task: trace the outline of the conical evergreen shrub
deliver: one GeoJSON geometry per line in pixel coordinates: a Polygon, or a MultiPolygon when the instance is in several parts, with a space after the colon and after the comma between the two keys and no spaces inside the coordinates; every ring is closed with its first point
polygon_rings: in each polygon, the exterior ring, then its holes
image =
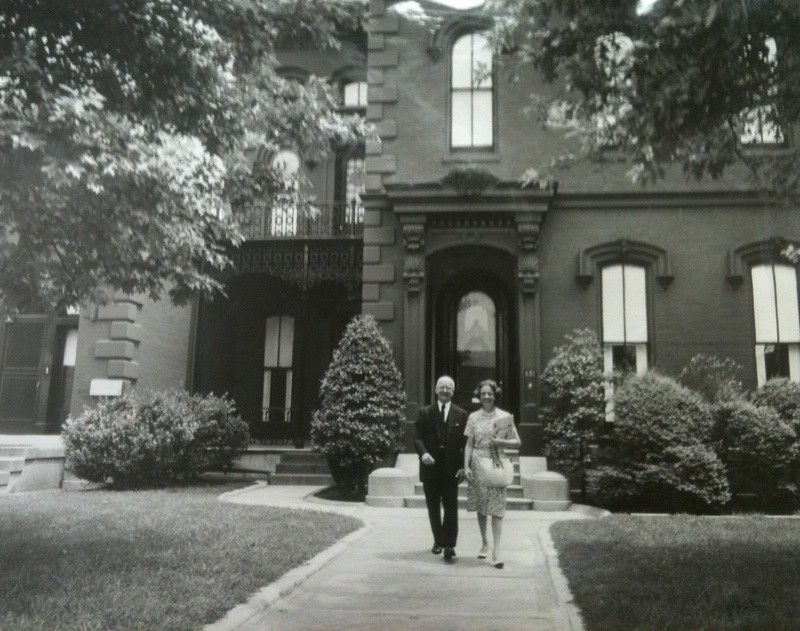
{"type": "Polygon", "coordinates": [[[400,374],[394,362],[390,345],[383,336],[374,317],[361,315],[354,318],[347,327],[321,383],[321,408],[315,412],[311,430],[311,440],[314,447],[326,456],[334,479],[344,493],[361,493],[366,487],[368,475],[380,461],[402,449],[405,418],[405,395],[400,374]]]}

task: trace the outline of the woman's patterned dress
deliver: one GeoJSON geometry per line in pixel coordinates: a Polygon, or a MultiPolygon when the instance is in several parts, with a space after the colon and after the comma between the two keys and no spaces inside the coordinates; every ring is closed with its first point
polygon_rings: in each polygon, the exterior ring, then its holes
{"type": "MultiPolygon", "coordinates": [[[[506,506],[506,489],[500,488],[488,487],[481,478],[476,465],[476,458],[483,457],[491,457],[494,450],[490,445],[490,441],[495,435],[495,418],[509,414],[498,407],[488,413],[481,409],[472,413],[468,418],[464,434],[468,437],[473,436],[473,450],[470,468],[473,474],[473,481],[468,483],[467,494],[467,511],[476,511],[481,514],[500,517],[504,517],[506,506]]],[[[503,456],[503,448],[499,447],[500,455],[503,456]]]]}

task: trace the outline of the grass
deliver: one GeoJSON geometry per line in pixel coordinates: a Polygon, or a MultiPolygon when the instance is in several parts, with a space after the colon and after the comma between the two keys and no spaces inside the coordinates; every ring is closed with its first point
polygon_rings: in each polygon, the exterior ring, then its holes
{"type": "Polygon", "coordinates": [[[757,516],[708,518],[688,516],[651,517],[617,515],[603,519],[555,523],[551,531],[559,555],[559,559],[588,631],[660,630],[800,630],[800,520],[757,516]]]}
{"type": "Polygon", "coordinates": [[[216,620],[235,605],[246,601],[250,595],[360,526],[358,519],[313,511],[233,505],[219,501],[216,496],[236,486],[206,485],[167,490],[114,492],[102,491],[77,493],[49,492],[0,496],[0,629],[7,631],[32,630],[86,631],[194,629],[216,620]]]}

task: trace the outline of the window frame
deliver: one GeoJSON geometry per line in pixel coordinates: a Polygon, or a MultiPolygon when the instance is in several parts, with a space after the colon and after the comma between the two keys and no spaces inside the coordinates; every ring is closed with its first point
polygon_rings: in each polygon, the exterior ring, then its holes
{"type": "Polygon", "coordinates": [[[765,260],[754,261],[748,266],[749,300],[751,312],[751,328],[752,340],[751,347],[753,353],[757,387],[761,387],[768,379],[784,377],[796,383],[800,383],[800,335],[796,341],[782,341],[781,337],[778,293],[775,272],[775,267],[783,267],[794,271],[794,284],[796,304],[798,319],[796,326],[800,329],[800,277],[798,266],[782,261],[772,258],[765,260]],[[756,303],[756,291],[753,272],[757,267],[768,267],[772,269],[773,291],[773,297],[775,301],[776,333],[776,341],[759,339],[757,322],[756,303]],[[765,353],[767,346],[786,346],[788,357],[789,374],[768,377],[765,353]]]}
{"type": "MultiPolygon", "coordinates": [[[[490,123],[492,141],[490,145],[475,146],[472,129],[470,135],[473,145],[454,147],[452,130],[453,124],[453,96],[454,92],[453,81],[453,50],[457,43],[468,36],[480,35],[484,37],[485,29],[477,28],[467,28],[454,33],[450,39],[447,48],[446,90],[445,155],[450,158],[476,159],[477,160],[490,158],[497,155],[499,144],[499,129],[497,77],[498,73],[498,56],[492,53],[491,85],[490,89],[491,95],[492,119],[490,123]]],[[[474,95],[475,89],[470,88],[469,93],[474,95]]],[[[474,51],[474,45],[469,49],[474,51]]]]}
{"type": "Polygon", "coordinates": [[[625,348],[630,347],[635,348],[636,374],[641,375],[645,373],[652,364],[652,354],[653,326],[651,292],[651,283],[648,265],[642,262],[622,261],[608,261],[598,266],[600,279],[598,284],[599,294],[598,300],[600,341],[603,352],[604,362],[604,372],[613,374],[613,349],[617,347],[625,348]],[[623,313],[625,301],[625,268],[636,268],[642,270],[644,285],[644,293],[643,298],[645,310],[645,329],[647,338],[645,342],[638,341],[630,342],[626,341],[627,329],[623,324],[623,342],[607,342],[606,338],[604,304],[605,306],[605,291],[603,277],[605,270],[621,266],[623,282],[622,289],[623,313]]]}

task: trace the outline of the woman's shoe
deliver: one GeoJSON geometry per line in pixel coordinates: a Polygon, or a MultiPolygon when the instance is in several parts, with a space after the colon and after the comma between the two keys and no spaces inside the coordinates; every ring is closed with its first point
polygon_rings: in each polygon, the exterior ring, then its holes
{"type": "Polygon", "coordinates": [[[488,546],[482,546],[478,554],[478,559],[486,559],[488,554],[488,546]]]}
{"type": "Polygon", "coordinates": [[[493,563],[493,567],[497,569],[503,569],[504,567],[504,562],[500,561],[497,561],[493,563]]]}

